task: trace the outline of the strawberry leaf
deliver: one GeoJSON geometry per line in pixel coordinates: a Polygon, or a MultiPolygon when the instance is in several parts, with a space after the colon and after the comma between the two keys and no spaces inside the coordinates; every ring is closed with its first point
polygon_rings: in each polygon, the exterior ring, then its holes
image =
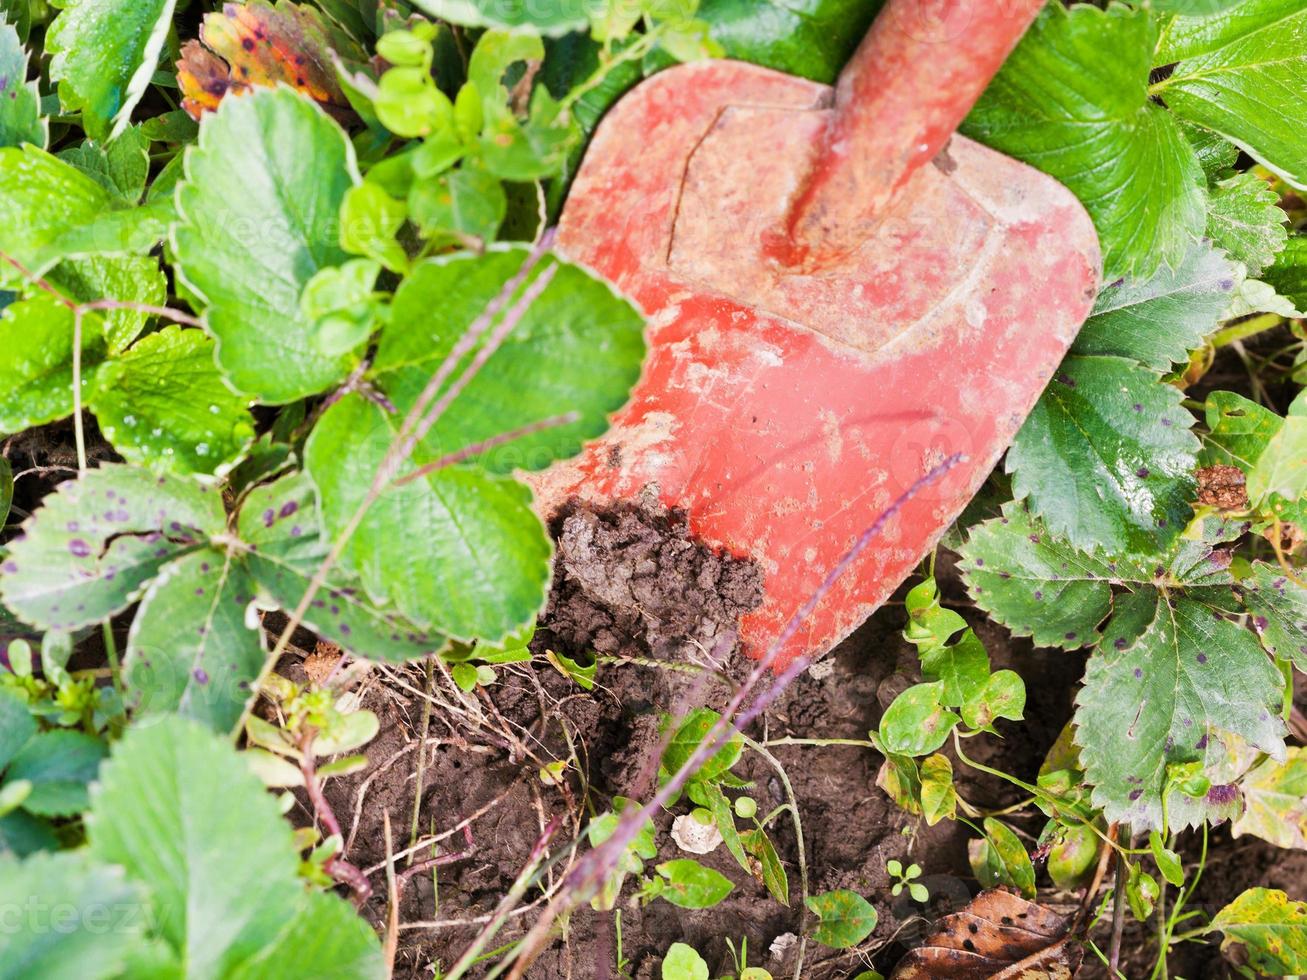
{"type": "Polygon", "coordinates": [[[1288,748],[1286,760],[1265,759],[1241,780],[1240,789],[1245,805],[1244,813],[1231,827],[1234,838],[1250,833],[1279,847],[1307,850],[1307,749],[1288,748]]]}
{"type": "MultiPolygon", "coordinates": [[[[1093,785],[1092,800],[1108,821],[1128,823],[1137,830],[1161,829],[1169,766],[1197,762],[1205,770],[1224,761],[1236,737],[1265,752],[1282,758],[1284,727],[1278,715],[1282,687],[1279,673],[1249,633],[1194,600],[1146,588],[1118,600],[1118,611],[1088,663],[1083,687],[1077,697],[1076,736],[1087,779],[1093,785]]],[[[1172,830],[1195,824],[1225,803],[1224,786],[1215,786],[1202,801],[1189,801],[1174,790],[1168,797],[1172,830]]]]}
{"type": "Polygon", "coordinates": [[[225,101],[221,109],[204,120],[198,143],[186,152],[186,179],[177,190],[179,221],[172,233],[179,277],[204,307],[205,324],[218,342],[217,361],[233,388],[277,405],[313,394],[344,378],[357,359],[351,353],[327,358],[314,342],[314,324],[300,311],[300,292],[319,270],[347,260],[338,243],[338,216],[342,198],[358,180],[354,152],[343,131],[308,98],[283,88],[225,101]]]}
{"type": "Polygon", "coordinates": [[[1289,238],[1285,225],[1288,215],[1278,206],[1279,196],[1263,179],[1252,173],[1239,173],[1218,183],[1210,192],[1206,234],[1233,258],[1246,266],[1250,278],[1259,275],[1285,246],[1289,238]]]}
{"type": "MultiPolygon", "coordinates": [[[[251,547],[244,560],[262,592],[287,611],[295,609],[330,547],[322,536],[314,488],[305,475],[297,473],[251,491],[240,512],[238,527],[242,542],[251,547]]],[[[398,662],[417,659],[441,647],[445,640],[413,625],[393,611],[377,607],[354,587],[354,581],[337,570],[306,612],[303,622],[321,635],[361,657],[398,662]]]]}
{"type": "Polygon", "coordinates": [[[254,430],[247,397],[235,394],[224,384],[214,363],[214,343],[200,331],[169,326],[140,340],[123,355],[99,366],[89,400],[104,435],[127,461],[158,471],[224,473],[254,440],[254,430]]]}
{"type": "Polygon", "coordinates": [[[1295,186],[1307,188],[1307,150],[1298,136],[1307,126],[1307,11],[1298,0],[1249,0],[1216,16],[1178,17],[1170,22],[1159,44],[1154,63],[1161,66],[1178,61],[1170,75],[1152,89],[1175,113],[1220,133],[1295,186]]]}
{"type": "Polygon", "coordinates": [[[41,114],[39,88],[36,82],[28,82],[29,57],[16,30],[0,16],[0,147],[17,147],[27,142],[43,149],[47,145],[49,121],[41,114]]]}
{"type": "Polygon", "coordinates": [[[1234,944],[1243,945],[1241,962],[1245,962],[1263,976],[1289,976],[1307,971],[1307,902],[1291,901],[1284,891],[1264,888],[1249,888],[1221,910],[1212,921],[1211,928],[1221,930],[1225,935],[1222,950],[1234,944]]]}
{"type": "MultiPolygon", "coordinates": [[[[360,576],[369,595],[380,604],[390,603],[408,620],[460,640],[480,639],[495,644],[528,623],[544,604],[549,581],[549,561],[552,550],[541,523],[530,508],[531,492],[519,482],[468,466],[450,466],[389,490],[370,508],[344,551],[345,564],[360,576]]],[[[320,419],[306,445],[306,468],[321,497],[324,525],[332,537],[341,533],[364,498],[378,468],[397,435],[401,422],[354,393],[333,405],[320,419]]],[[[414,464],[434,462],[438,457],[421,451],[414,454],[414,464]]]]}
{"type": "Polygon", "coordinates": [[[59,83],[60,98],[66,110],[81,110],[84,128],[93,139],[106,140],[122,132],[151,81],[172,24],[176,0],[65,0],[57,5],[63,8],[52,24],[46,38],[46,50],[53,55],[50,67],[51,78],[59,83]]]}
{"type": "Polygon", "coordinates": [[[1263,277],[1277,292],[1290,300],[1297,309],[1307,308],[1307,235],[1295,234],[1290,237],[1284,249],[1278,253],[1271,265],[1263,272],[1263,277]]]}
{"type": "Polygon", "coordinates": [[[1163,264],[1179,264],[1204,225],[1203,175],[1194,151],[1169,113],[1149,100],[1147,81],[1158,33],[1151,11],[1113,4],[1103,11],[1087,4],[1048,4],[964,122],[963,133],[1059,178],[1082,201],[1094,220],[1104,247],[1105,277],[1110,280],[1125,274],[1148,278],[1163,264]]]}
{"type": "Polygon", "coordinates": [[[50,630],[69,630],[97,623],[129,606],[168,561],[201,547],[208,536],[222,533],[225,520],[220,491],[185,480],[118,465],[106,465],[62,485],[24,525],[24,536],[14,541],[0,568],[0,600],[23,620],[50,630]]]}
{"type": "MultiPolygon", "coordinates": [[[[68,416],[73,410],[72,383],[75,313],[55,297],[41,291],[29,299],[9,305],[0,316],[0,415],[0,432],[15,433],[68,416]]],[[[82,398],[87,399],[95,365],[106,356],[103,322],[97,314],[82,318],[82,398]]]]}
{"type": "Polygon", "coordinates": [[[203,723],[217,731],[233,729],[254,693],[252,684],[262,669],[266,656],[258,619],[249,613],[256,594],[256,586],[242,562],[208,547],[169,563],[147,589],[130,631],[124,665],[128,699],[138,717],[176,713],[203,723]]]}
{"type": "Polygon", "coordinates": [[[1260,561],[1251,563],[1251,576],[1239,582],[1244,604],[1252,615],[1252,624],[1264,647],[1277,659],[1291,661],[1301,671],[1307,671],[1307,589],[1284,573],[1279,566],[1260,561]]]}
{"type": "MultiPolygon", "coordinates": [[[[0,184],[0,251],[23,264],[34,275],[49,269],[63,254],[58,245],[59,239],[71,230],[90,224],[113,207],[113,198],[104,187],[69,164],[32,145],[0,149],[0,172],[6,176],[0,184]]],[[[0,284],[17,282],[17,273],[6,262],[0,265],[0,284]]]]}
{"type": "Polygon", "coordinates": [[[589,5],[583,0],[541,0],[527,5],[513,0],[414,0],[414,5],[441,20],[468,27],[500,28],[553,37],[586,28],[589,23],[589,5]]]}
{"type": "Polygon", "coordinates": [[[1181,407],[1182,393],[1148,370],[1124,358],[1103,356],[1069,356],[1018,434],[1006,460],[1017,499],[1029,497],[1032,509],[1054,531],[1082,550],[1101,549],[1109,553],[1151,552],[1170,543],[1189,521],[1195,484],[1192,475],[1199,440],[1189,431],[1194,418],[1181,407]]]}
{"type": "Polygon", "coordinates": [[[1092,313],[1071,348],[1075,354],[1117,355],[1131,358],[1157,371],[1168,371],[1172,364],[1186,359],[1189,352],[1201,346],[1205,337],[1216,328],[1230,305],[1231,296],[1244,274],[1224,254],[1208,245],[1195,243],[1175,268],[1162,267],[1149,280],[1123,280],[1104,287],[1099,293],[1092,313]]]}

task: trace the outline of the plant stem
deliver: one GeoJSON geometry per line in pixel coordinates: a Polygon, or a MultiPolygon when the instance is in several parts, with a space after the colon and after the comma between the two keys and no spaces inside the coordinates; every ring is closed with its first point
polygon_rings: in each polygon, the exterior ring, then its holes
{"type": "Polygon", "coordinates": [[[1228,326],[1219,331],[1211,338],[1210,345],[1215,349],[1220,349],[1233,343],[1276,328],[1283,324],[1285,320],[1281,315],[1273,313],[1265,313],[1228,326]]]}
{"type": "Polygon", "coordinates": [[[116,642],[113,634],[111,621],[105,618],[102,622],[102,634],[110,671],[113,686],[120,698],[124,698],[124,691],[116,642]]]}
{"type": "Polygon", "coordinates": [[[1118,970],[1124,926],[1124,915],[1126,902],[1125,893],[1125,859],[1119,851],[1116,856],[1113,903],[1113,915],[1108,967],[1110,976],[1114,978],[1121,976],[1119,969],[1118,970]]]}

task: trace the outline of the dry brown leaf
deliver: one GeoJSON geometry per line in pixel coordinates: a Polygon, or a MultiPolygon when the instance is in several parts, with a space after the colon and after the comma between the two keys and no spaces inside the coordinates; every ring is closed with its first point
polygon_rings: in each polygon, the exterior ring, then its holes
{"type": "Polygon", "coordinates": [[[1071,980],[1084,956],[1081,946],[1068,934],[1069,924],[1065,918],[1002,888],[981,893],[960,911],[940,919],[937,930],[921,946],[909,952],[899,963],[889,980],[1071,980]]]}

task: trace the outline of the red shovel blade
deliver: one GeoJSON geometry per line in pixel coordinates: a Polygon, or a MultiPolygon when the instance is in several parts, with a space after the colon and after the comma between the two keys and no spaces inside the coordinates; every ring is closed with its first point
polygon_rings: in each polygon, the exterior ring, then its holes
{"type": "Polygon", "coordinates": [[[650,351],[643,376],[609,432],[580,455],[532,477],[541,513],[547,518],[572,497],[597,505],[654,493],[665,506],[687,511],[691,531],[708,545],[757,560],[764,573],[765,601],[741,622],[745,652],[759,657],[856,539],[910,484],[951,453],[965,453],[966,461],[908,503],[819,604],[777,661],[830,648],[858,625],[898,586],[959,513],[1006,448],[1063,356],[1093,303],[1100,264],[1096,234],[1083,208],[1063,186],[1032,169],[956,135],[931,165],[918,168],[866,242],[817,271],[781,268],[766,255],[768,233],[781,226],[830,114],[830,88],[742,63],[717,61],[674,68],[643,84],[609,112],[586,156],[560,223],[559,250],[617,283],[649,316],[650,351]]]}

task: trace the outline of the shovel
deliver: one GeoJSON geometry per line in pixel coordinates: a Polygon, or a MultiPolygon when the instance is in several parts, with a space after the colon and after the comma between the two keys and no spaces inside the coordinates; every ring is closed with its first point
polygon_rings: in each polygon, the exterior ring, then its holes
{"type": "Polygon", "coordinates": [[[797,656],[824,652],[846,636],[886,599],[961,512],[1016,434],[1089,313],[1099,281],[1100,254],[1093,224],[1074,196],[1052,178],[953,133],[1045,0],[890,0],[833,88],[734,60],[692,63],[660,73],[625,96],[601,121],[558,224],[558,251],[613,281],[647,313],[650,348],[642,378],[607,433],[578,456],[532,476],[539,512],[547,519],[573,499],[594,506],[653,498],[686,514],[691,533],[707,545],[759,563],[765,598],[738,626],[743,651],[759,658],[864,530],[913,483],[946,457],[963,453],[964,461],[907,502],[820,601],[775,659],[778,670],[797,656]]]}

